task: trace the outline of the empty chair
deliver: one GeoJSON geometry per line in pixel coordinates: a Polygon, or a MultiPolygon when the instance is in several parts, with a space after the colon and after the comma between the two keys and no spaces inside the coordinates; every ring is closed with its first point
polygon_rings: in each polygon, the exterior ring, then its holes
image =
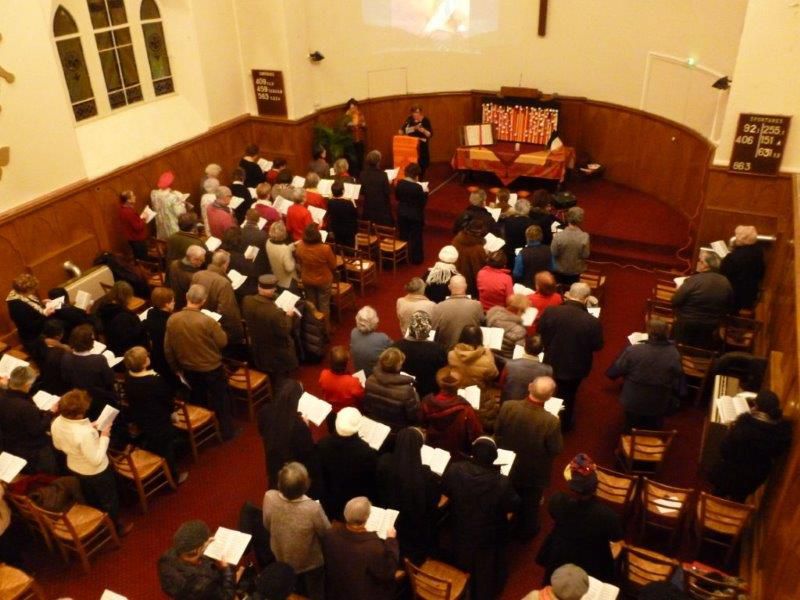
{"type": "Polygon", "coordinates": [[[616,452],[617,457],[625,472],[639,474],[654,474],[659,471],[674,437],[677,433],[677,430],[661,431],[632,429],[630,434],[621,436],[616,452]]]}
{"type": "Polygon", "coordinates": [[[270,380],[267,374],[249,367],[248,362],[238,361],[233,359],[225,358],[223,364],[227,379],[229,390],[233,399],[246,403],[249,421],[254,421],[256,408],[270,399],[272,394],[270,380]]]}
{"type": "Polygon", "coordinates": [[[214,412],[202,407],[182,402],[176,401],[176,409],[174,426],[187,433],[194,462],[198,460],[198,448],[202,445],[215,438],[222,443],[218,420],[214,412]]]}
{"type": "Polygon", "coordinates": [[[147,498],[166,486],[176,490],[177,486],[171,474],[164,458],[142,449],[134,448],[122,452],[109,449],[108,455],[115,471],[122,479],[130,483],[136,491],[139,498],[140,506],[144,514],[148,512],[147,498]]]}
{"type": "Polygon", "coordinates": [[[620,555],[620,582],[624,592],[635,598],[637,593],[644,586],[654,582],[669,581],[672,577],[679,564],[677,560],[643,548],[625,544],[620,555]]]}
{"type": "Polygon", "coordinates": [[[345,279],[359,287],[359,295],[363,296],[367,285],[377,285],[377,271],[376,262],[370,258],[369,254],[365,252],[343,246],[338,246],[344,265],[345,279]]]}
{"type": "MultiPolygon", "coordinates": [[[[357,309],[355,291],[351,283],[341,280],[341,276],[338,271],[334,271],[334,279],[331,288],[331,306],[336,312],[337,319],[340,323],[342,319],[342,310],[348,308],[357,309]]],[[[341,256],[337,255],[337,260],[341,260],[341,256]]]]}
{"type": "Polygon", "coordinates": [[[591,291],[591,295],[597,298],[600,304],[603,304],[605,290],[606,276],[600,269],[589,268],[580,274],[580,281],[589,285],[591,291]]]}
{"type": "Polygon", "coordinates": [[[665,322],[668,326],[668,335],[671,339],[675,318],[674,312],[671,304],[655,299],[649,298],[646,303],[645,326],[652,319],[656,318],[665,322]]]}
{"type": "Polygon", "coordinates": [[[382,269],[383,261],[391,261],[393,272],[395,275],[397,270],[397,265],[401,262],[409,263],[408,246],[407,242],[398,239],[397,230],[395,227],[373,224],[373,230],[379,241],[378,246],[378,261],[379,269],[382,269]]]}
{"type": "Polygon", "coordinates": [[[28,575],[24,572],[9,565],[0,563],[0,599],[7,600],[44,600],[45,596],[41,588],[32,577],[28,575]]]}
{"type": "Polygon", "coordinates": [[[377,257],[379,239],[374,233],[371,221],[357,219],[356,249],[366,252],[369,257],[377,257]]]}
{"type": "Polygon", "coordinates": [[[701,492],[697,505],[695,525],[695,534],[696,538],[695,553],[699,552],[700,548],[704,542],[728,548],[725,558],[726,564],[730,561],[743,531],[749,520],[754,510],[753,506],[719,498],[705,492],[701,492]]]}
{"type": "Polygon", "coordinates": [[[669,532],[669,547],[672,551],[680,540],[686,518],[691,508],[694,490],[670,486],[656,482],[645,477],[642,481],[640,496],[640,532],[643,536],[649,529],[653,528],[669,532]]]}
{"type": "Polygon", "coordinates": [[[456,600],[463,597],[466,591],[469,578],[469,574],[442,562],[430,559],[426,560],[419,568],[405,558],[405,567],[411,583],[412,592],[415,599],[430,600],[456,600]]]}
{"type": "Polygon", "coordinates": [[[732,316],[728,316],[723,321],[720,327],[720,338],[722,339],[723,347],[726,352],[735,351],[750,353],[754,353],[759,335],[763,325],[760,321],[748,318],[732,316]]]}
{"type": "Polygon", "coordinates": [[[596,471],[598,482],[596,497],[601,500],[618,512],[623,520],[629,516],[638,488],[640,477],[617,472],[598,465],[596,471]]]}
{"type": "Polygon", "coordinates": [[[689,387],[696,388],[695,405],[699,405],[701,399],[704,391],[706,389],[708,376],[713,362],[717,355],[715,352],[682,344],[677,344],[676,346],[681,356],[681,363],[683,372],[689,387]]]}
{"type": "Polygon", "coordinates": [[[151,289],[164,286],[165,274],[159,262],[155,260],[135,259],[135,264],[146,277],[147,283],[151,289]]]}

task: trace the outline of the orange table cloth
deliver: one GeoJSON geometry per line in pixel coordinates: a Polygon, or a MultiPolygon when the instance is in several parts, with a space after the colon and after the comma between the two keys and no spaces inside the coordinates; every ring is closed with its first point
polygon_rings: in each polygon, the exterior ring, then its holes
{"type": "Polygon", "coordinates": [[[568,168],[574,168],[575,150],[566,146],[554,151],[549,151],[544,145],[520,144],[519,150],[515,150],[515,144],[510,142],[501,142],[492,145],[479,147],[457,147],[451,163],[454,169],[493,172],[504,185],[508,185],[519,177],[530,177],[563,181],[568,168]]]}

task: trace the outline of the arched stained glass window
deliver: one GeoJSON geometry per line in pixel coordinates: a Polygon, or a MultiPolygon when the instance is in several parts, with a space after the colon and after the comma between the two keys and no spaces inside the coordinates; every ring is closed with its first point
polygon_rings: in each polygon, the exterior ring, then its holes
{"type": "Polygon", "coordinates": [[[97,107],[85,60],[78,27],[72,16],[63,6],[58,6],[53,21],[53,32],[71,102],[74,115],[77,121],[92,117],[97,115],[97,107]]]}
{"type": "Polygon", "coordinates": [[[163,29],[160,11],[155,0],[143,0],[140,9],[140,16],[154,90],[156,96],[170,93],[174,91],[174,87],[163,29]]]}

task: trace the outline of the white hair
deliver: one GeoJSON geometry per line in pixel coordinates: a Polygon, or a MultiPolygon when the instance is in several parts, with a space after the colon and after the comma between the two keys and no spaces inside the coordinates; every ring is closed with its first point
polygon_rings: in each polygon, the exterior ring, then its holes
{"type": "Polygon", "coordinates": [[[355,318],[356,322],[356,327],[360,333],[367,334],[373,332],[377,328],[379,321],[378,315],[374,308],[368,305],[366,305],[358,311],[355,318]]]}

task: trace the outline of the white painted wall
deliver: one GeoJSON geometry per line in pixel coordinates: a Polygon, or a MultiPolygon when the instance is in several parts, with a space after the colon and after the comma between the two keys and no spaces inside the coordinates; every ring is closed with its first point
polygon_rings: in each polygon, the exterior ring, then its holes
{"type": "Polygon", "coordinates": [[[739,114],[748,113],[794,115],[790,129],[781,169],[786,172],[800,172],[800,123],[797,118],[800,107],[800,4],[795,0],[756,0],[749,4],[731,89],[721,140],[715,159],[715,164],[728,165],[739,114]]]}

